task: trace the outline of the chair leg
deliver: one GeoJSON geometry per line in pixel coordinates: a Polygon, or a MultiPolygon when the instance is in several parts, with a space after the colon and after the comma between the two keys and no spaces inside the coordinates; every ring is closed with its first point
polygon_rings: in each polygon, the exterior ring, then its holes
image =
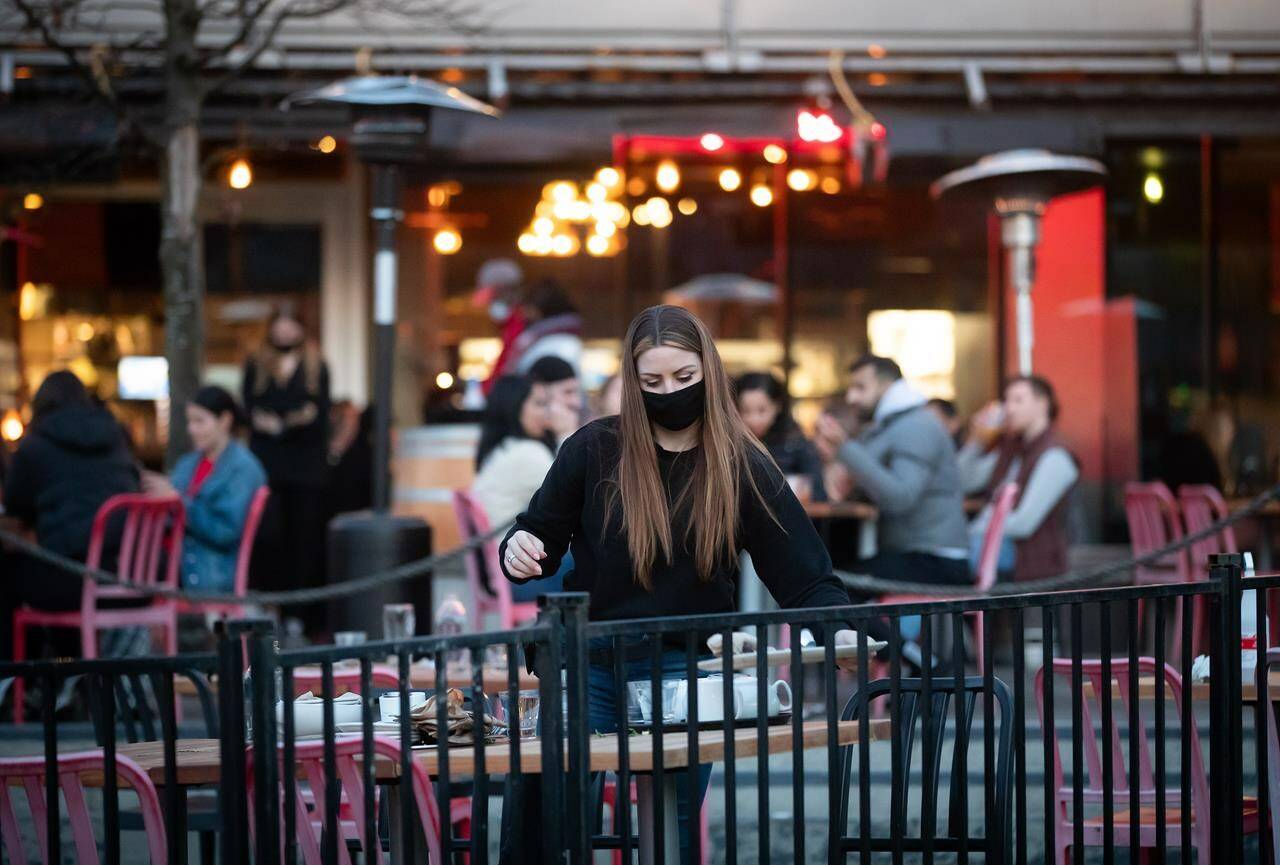
{"type": "MultiPolygon", "coordinates": [[[[26,678],[20,675],[15,678],[12,690],[14,703],[13,714],[14,726],[23,724],[25,719],[25,690],[26,678]]],[[[14,638],[13,651],[13,658],[16,664],[26,660],[26,623],[19,620],[13,623],[14,638]]]]}
{"type": "Polygon", "coordinates": [[[92,621],[83,619],[80,628],[82,646],[81,647],[81,655],[83,659],[90,660],[98,658],[97,639],[97,631],[92,621]]]}

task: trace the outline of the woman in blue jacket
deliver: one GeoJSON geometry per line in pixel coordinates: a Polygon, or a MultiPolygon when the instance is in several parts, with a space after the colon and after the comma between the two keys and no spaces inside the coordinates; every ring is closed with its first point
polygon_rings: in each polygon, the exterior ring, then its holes
{"type": "Polygon", "coordinates": [[[233,588],[238,553],[251,501],[257,489],[266,484],[266,475],[257,458],[233,436],[241,417],[240,409],[233,397],[223,388],[211,385],[200,388],[186,407],[187,431],[196,449],[178,460],[170,479],[150,475],[144,485],[148,493],[181,495],[186,509],[186,523],[181,566],[182,587],[214,592],[230,592],[233,588]]]}

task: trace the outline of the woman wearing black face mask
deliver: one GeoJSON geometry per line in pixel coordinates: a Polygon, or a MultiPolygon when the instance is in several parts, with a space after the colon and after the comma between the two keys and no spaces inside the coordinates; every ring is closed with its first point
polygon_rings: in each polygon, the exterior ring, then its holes
{"type": "MultiPolygon", "coordinates": [[[[738,554],[749,550],[760,577],[782,607],[846,606],[848,598],[809,519],[771,458],[745,428],[736,409],[728,378],[706,326],[684,308],[661,306],[648,309],[634,320],[624,342],[621,415],[592,422],[566,441],[544,483],[499,549],[503,569],[510,580],[520,583],[554,572],[571,546],[576,568],[565,580],[565,590],[590,592],[589,616],[593,621],[732,612],[735,608],[738,554]]],[[[616,725],[614,649],[610,639],[589,648],[589,723],[595,732],[612,732],[616,725]]],[[[650,679],[652,658],[648,643],[640,641],[622,658],[628,681],[650,679]]],[[[685,634],[680,633],[664,653],[665,671],[672,677],[685,678],[685,634]]],[[[682,856],[688,860],[688,817],[693,811],[684,784],[679,785],[682,856]]],[[[507,826],[508,837],[523,838],[524,849],[537,825],[507,826]]],[[[853,642],[852,632],[839,631],[835,642],[853,642]]],[[[526,804],[515,815],[540,813],[526,804]]]]}
{"type": "MultiPolygon", "coordinates": [[[[288,589],[321,585],[324,577],[325,484],[326,480],[330,402],[328,370],[317,348],[307,342],[303,323],[287,312],[276,313],[269,324],[266,344],[246,361],[243,383],[243,403],[251,425],[250,447],[265,469],[272,493],[261,530],[262,540],[254,546],[253,586],[262,589],[288,589]]],[[[324,623],[315,617],[324,610],[322,604],[298,608],[297,613],[311,617],[308,624],[313,632],[324,623]]]]}

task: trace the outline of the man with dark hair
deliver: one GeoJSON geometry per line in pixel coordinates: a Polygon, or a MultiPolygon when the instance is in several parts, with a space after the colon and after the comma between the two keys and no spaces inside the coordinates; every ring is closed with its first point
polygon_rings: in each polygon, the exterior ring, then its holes
{"type": "Polygon", "coordinates": [[[954,446],[942,425],[927,407],[927,398],[905,381],[897,363],[887,358],[867,354],[852,364],[846,400],[868,425],[855,441],[833,417],[819,418],[817,442],[825,457],[839,460],[851,477],[856,489],[879,508],[876,555],[861,562],[858,570],[883,579],[946,584],[964,584],[972,581],[967,560],[968,536],[954,446]]]}
{"type": "Polygon", "coordinates": [[[569,362],[557,356],[548,355],[538,359],[530,366],[528,374],[537,388],[542,388],[547,398],[550,409],[550,425],[558,446],[582,426],[585,399],[580,381],[574,368],[569,362]]]}

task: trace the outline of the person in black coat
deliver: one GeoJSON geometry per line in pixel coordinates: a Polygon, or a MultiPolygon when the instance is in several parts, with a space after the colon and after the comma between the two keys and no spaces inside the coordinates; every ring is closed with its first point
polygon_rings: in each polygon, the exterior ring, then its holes
{"type": "MultiPolygon", "coordinates": [[[[324,580],[325,530],[327,511],[325,495],[329,471],[328,455],[330,399],[328,370],[317,348],[308,343],[303,325],[291,314],[279,313],[270,321],[267,343],[246,362],[243,383],[243,404],[251,422],[250,448],[265,469],[272,492],[262,528],[263,542],[255,545],[252,583],[270,591],[319,586],[324,580]]],[[[313,633],[323,628],[323,605],[309,605],[290,612],[300,615],[313,633]]]]}
{"type": "MultiPolygon", "coordinates": [[[[3,489],[4,513],[34,531],[37,542],[48,550],[83,561],[87,554],[93,520],[101,505],[114,495],[139,491],[141,477],[121,426],[106,408],[94,403],[83,384],[69,371],[50,373],[36,393],[32,403],[33,419],[8,468],[3,489]]],[[[82,579],[34,560],[22,557],[0,577],[0,657],[12,652],[11,611],[22,604],[46,610],[77,609],[82,597],[82,579]]],[[[113,557],[109,538],[104,555],[104,566],[110,569],[113,557]]]]}
{"type": "Polygon", "coordinates": [[[804,435],[790,413],[788,396],[782,382],[772,374],[765,372],[752,372],[740,376],[735,384],[737,406],[744,423],[768,450],[781,471],[789,479],[801,500],[826,501],[827,496],[823,478],[823,463],[815,447],[804,435]]]}

